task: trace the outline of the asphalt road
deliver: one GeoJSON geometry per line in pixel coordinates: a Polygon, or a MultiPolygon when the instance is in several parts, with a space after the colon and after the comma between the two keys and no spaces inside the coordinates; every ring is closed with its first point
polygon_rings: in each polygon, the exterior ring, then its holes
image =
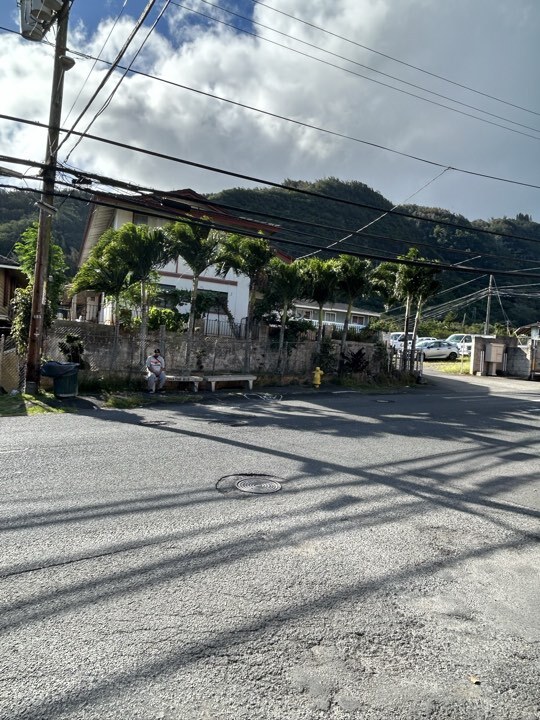
{"type": "Polygon", "coordinates": [[[432,378],[427,384],[384,395],[361,395],[348,391],[213,397],[205,405],[155,406],[131,410],[2,419],[0,427],[0,719],[7,720],[67,718],[81,720],[245,720],[419,720],[530,720],[540,718],[539,663],[540,638],[539,565],[540,385],[497,378],[432,378]],[[259,495],[239,492],[234,481],[254,473],[282,483],[278,493],[259,495]]]}

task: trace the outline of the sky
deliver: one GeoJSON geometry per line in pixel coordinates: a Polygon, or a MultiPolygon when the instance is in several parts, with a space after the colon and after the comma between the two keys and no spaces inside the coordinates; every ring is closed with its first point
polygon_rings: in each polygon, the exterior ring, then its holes
{"type": "MultiPolygon", "coordinates": [[[[538,81],[540,9],[539,0],[455,0],[451,3],[432,0],[200,0],[158,0],[121,63],[127,65],[148,35],[131,68],[169,82],[134,74],[125,75],[110,102],[87,132],[233,173],[281,184],[287,179],[312,181],[328,177],[364,182],[393,202],[441,207],[473,219],[529,214],[540,223],[540,190],[468,174],[477,173],[540,186],[540,85],[538,81]],[[163,9],[161,20],[150,29],[163,9]]],[[[188,188],[203,194],[237,186],[260,187],[264,185],[84,139],[77,146],[72,135],[60,148],[57,160],[84,172],[92,172],[162,190],[188,188]]],[[[53,46],[21,38],[16,0],[0,0],[0,113],[47,123],[50,105],[53,46]]],[[[74,0],[70,14],[68,48],[79,53],[112,61],[132,30],[147,0],[74,0]]],[[[105,74],[109,66],[76,56],[76,65],[65,74],[62,126],[70,129],[105,74]]],[[[0,118],[0,154],[40,162],[45,158],[45,131],[0,118]]],[[[116,70],[75,128],[84,132],[122,75],[116,70]]],[[[54,43],[54,27],[45,38],[54,43]]]]}

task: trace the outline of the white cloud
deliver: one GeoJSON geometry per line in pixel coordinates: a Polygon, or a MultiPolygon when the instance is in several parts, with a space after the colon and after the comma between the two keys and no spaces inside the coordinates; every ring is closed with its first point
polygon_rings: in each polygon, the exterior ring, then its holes
{"type": "MultiPolygon", "coordinates": [[[[154,31],[135,67],[179,83],[302,122],[449,165],[537,183],[539,141],[489,125],[356,76],[356,72],[429,98],[428,94],[375,74],[352,63],[262,29],[253,28],[264,37],[295,48],[298,53],[199,19],[194,24],[188,12],[171,5],[167,13],[169,35],[154,31]],[[320,57],[320,63],[300,53],[320,57]]],[[[451,4],[430,0],[273,0],[272,6],[334,32],[333,36],[254,4],[254,20],[342,56],[540,130],[540,117],[502,104],[408,68],[336,37],[340,35],[441,75],[540,112],[540,94],[536,77],[538,50],[535,34],[540,18],[537,0],[515,0],[510,7],[505,0],[456,0],[451,4]]],[[[437,174],[439,169],[355,142],[325,134],[138,76],[128,76],[90,132],[199,163],[278,182],[285,178],[310,179],[332,176],[363,181],[396,202],[404,199],[437,174]]],[[[244,184],[238,179],[83,141],[69,160],[80,168],[165,189],[191,186],[201,193],[244,184]]],[[[448,172],[414,198],[416,203],[443,206],[473,218],[528,212],[540,220],[540,192],[448,172]]],[[[1,34],[2,63],[0,81],[4,113],[47,121],[52,55],[45,46],[1,34]]],[[[0,141],[7,154],[43,160],[45,133],[0,120],[0,141]]],[[[112,26],[109,19],[94,30],[73,23],[69,45],[93,55],[98,54],[112,26]]],[[[71,108],[92,63],[81,59],[66,77],[64,109],[71,108]]],[[[134,20],[120,20],[107,46],[106,57],[112,58],[125,40],[134,20]]],[[[99,63],[77,102],[77,112],[106,71],[99,63]]],[[[191,6],[211,15],[213,9],[194,0],[191,6]]],[[[456,109],[479,115],[477,111],[455,105],[456,109]]],[[[449,101],[431,97],[434,101],[450,105],[449,101]]]]}

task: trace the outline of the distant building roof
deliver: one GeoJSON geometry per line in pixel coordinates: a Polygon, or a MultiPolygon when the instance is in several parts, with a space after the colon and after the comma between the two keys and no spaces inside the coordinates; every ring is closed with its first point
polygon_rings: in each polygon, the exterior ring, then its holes
{"type": "Polygon", "coordinates": [[[0,255],[0,267],[9,268],[19,269],[20,268],[20,264],[16,261],[8,258],[2,255],[0,255]]]}
{"type": "MultiPolygon", "coordinates": [[[[294,300],[293,305],[297,308],[301,309],[318,310],[319,308],[318,304],[310,301],[302,300],[294,300]]],[[[330,311],[347,312],[348,306],[346,303],[328,303],[323,306],[323,311],[330,311]]],[[[357,308],[358,307],[352,307],[352,313],[355,314],[368,315],[374,317],[380,317],[381,313],[375,311],[357,308]]]]}
{"type": "Polygon", "coordinates": [[[540,327],[540,321],[537,321],[537,322],[530,324],[522,326],[521,327],[516,329],[516,334],[524,334],[531,331],[533,329],[539,329],[540,327]]]}
{"type": "Polygon", "coordinates": [[[83,238],[79,262],[86,260],[91,249],[97,242],[105,230],[112,226],[115,209],[121,209],[173,221],[199,220],[208,217],[216,228],[231,232],[241,232],[254,235],[262,231],[266,234],[272,234],[278,231],[279,226],[233,214],[190,189],[183,189],[166,192],[154,192],[146,194],[136,195],[97,193],[93,195],[93,207],[89,215],[83,238]]]}

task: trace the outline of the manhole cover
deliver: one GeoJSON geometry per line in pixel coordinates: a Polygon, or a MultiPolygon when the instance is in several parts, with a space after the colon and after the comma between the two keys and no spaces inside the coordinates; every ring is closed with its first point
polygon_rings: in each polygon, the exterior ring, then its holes
{"type": "Polygon", "coordinates": [[[241,492],[255,494],[267,494],[279,491],[282,487],[281,482],[279,482],[280,478],[266,474],[250,473],[238,473],[221,477],[216,484],[216,488],[220,493],[225,494],[241,492]]]}
{"type": "Polygon", "coordinates": [[[267,494],[276,492],[281,490],[281,484],[268,476],[260,475],[262,476],[249,477],[241,479],[236,482],[236,486],[239,491],[256,494],[267,494]]]}

